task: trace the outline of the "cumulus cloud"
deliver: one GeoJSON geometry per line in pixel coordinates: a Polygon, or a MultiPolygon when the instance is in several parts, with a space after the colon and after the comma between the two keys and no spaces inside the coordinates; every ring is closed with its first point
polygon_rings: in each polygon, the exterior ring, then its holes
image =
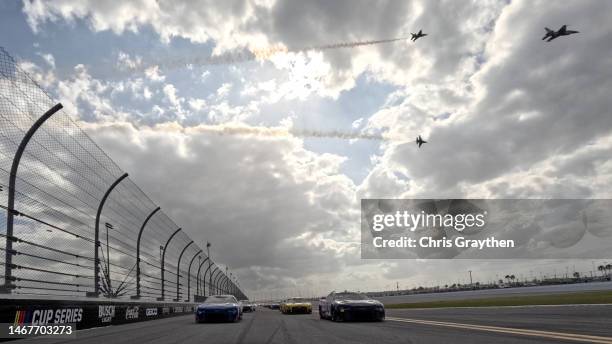
{"type": "Polygon", "coordinates": [[[442,102],[432,107],[422,105],[415,93],[403,92],[399,105],[392,103],[370,119],[370,126],[389,128],[391,132],[409,133],[411,137],[425,133],[431,144],[418,151],[412,142],[389,147],[383,159],[392,170],[405,170],[408,176],[424,186],[420,195],[475,195],[494,197],[514,196],[525,197],[590,197],[601,194],[602,190],[580,177],[576,170],[604,177],[607,159],[594,152],[607,149],[612,126],[607,113],[612,104],[605,90],[610,89],[611,60],[601,56],[610,56],[610,46],[600,42],[612,32],[601,12],[603,4],[588,6],[576,2],[569,6],[550,6],[544,2],[515,2],[506,7],[497,21],[483,57],[487,61],[468,81],[469,91],[463,101],[458,98],[456,110],[440,119],[439,114],[453,109],[442,102]],[[540,39],[543,26],[560,26],[570,21],[578,24],[587,34],[545,44],[540,39]],[[582,164],[562,164],[559,160],[579,160],[582,164]],[[483,189],[476,186],[485,184],[490,187],[483,189]]]}
{"type": "Polygon", "coordinates": [[[454,73],[458,66],[474,58],[482,48],[491,26],[504,3],[495,1],[471,2],[442,1],[438,2],[386,0],[377,2],[344,0],[331,3],[326,1],[252,1],[234,0],[228,3],[186,1],[164,2],[149,0],[131,0],[108,6],[96,1],[61,0],[57,1],[34,0],[24,2],[24,12],[32,29],[36,31],[47,22],[85,20],[94,31],[110,30],[118,34],[128,31],[136,32],[146,26],[151,26],[165,43],[174,37],[182,37],[196,43],[213,42],[216,54],[247,47],[253,50],[262,49],[279,44],[290,49],[352,41],[387,39],[407,36],[409,32],[422,28],[439,38],[421,42],[417,45],[402,41],[357,49],[326,50],[324,61],[332,66],[325,79],[325,85],[332,94],[351,88],[359,74],[374,69],[380,78],[397,83],[404,83],[426,78],[438,78],[454,73]]]}
{"type": "MultiPolygon", "coordinates": [[[[198,71],[198,82],[215,84],[209,96],[192,97],[160,67],[150,68],[140,81],[102,82],[91,77],[84,66],[78,66],[72,76],[58,82],[53,74],[31,64],[28,68],[46,85],[58,85],[59,94],[71,104],[73,112],[96,114],[89,128],[106,149],[171,211],[173,218],[181,218],[197,239],[213,241],[220,259],[237,268],[254,289],[270,287],[296,288],[301,280],[333,289],[347,286],[328,283],[332,275],[337,282],[377,288],[395,278],[424,283],[437,271],[440,277],[468,267],[492,279],[498,269],[531,269],[530,265],[481,262],[363,262],[357,253],[356,199],[368,197],[507,197],[526,198],[609,197],[609,186],[612,181],[610,96],[612,69],[609,17],[611,5],[600,1],[583,1],[558,4],[542,1],[378,1],[250,1],[210,2],[134,0],[111,5],[94,1],[24,1],[24,13],[35,32],[52,22],[84,20],[93,31],[136,32],[149,26],[165,44],[177,37],[214,46],[213,54],[279,44],[290,49],[345,41],[392,38],[422,29],[430,35],[416,42],[400,42],[357,48],[280,55],[261,65],[264,76],[238,72],[237,82],[219,81],[214,71],[198,71]],[[337,99],[342,92],[354,89],[361,75],[394,87],[375,113],[350,120],[360,129],[384,131],[386,135],[405,138],[405,142],[384,143],[372,157],[368,176],[356,186],[340,171],[345,157],[333,154],[316,154],[304,148],[301,140],[289,137],[219,136],[183,126],[195,112],[214,123],[243,122],[279,100],[303,101],[314,95],[337,99]],[[140,94],[152,103],[140,112],[109,100],[111,90],[140,94]],[[542,42],[543,26],[557,28],[566,23],[582,33],[548,43],[542,42]],[[430,142],[420,150],[413,141],[420,133],[430,142]],[[129,124],[171,122],[165,126],[136,128],[129,124]],[[238,105],[231,100],[234,94],[253,101],[238,105]],[[233,255],[220,247],[240,249],[245,254],[233,255]],[[96,115],[111,112],[111,118],[96,115]]],[[[120,53],[117,62],[127,67],[143,64],[142,57],[120,53]]]]}
{"type": "Polygon", "coordinates": [[[293,138],[225,136],[213,135],[197,127],[187,128],[174,124],[136,128],[128,123],[115,122],[106,124],[88,124],[84,127],[102,147],[124,168],[141,184],[172,218],[182,225],[197,243],[213,242],[212,253],[216,260],[247,276],[255,265],[258,270],[265,270],[270,281],[256,279],[244,284],[250,287],[263,284],[277,288],[275,277],[293,280],[328,272],[341,273],[344,261],[335,258],[357,253],[358,243],[354,242],[357,231],[358,216],[354,194],[355,185],[338,170],[344,158],[330,154],[317,155],[304,149],[301,140],[293,138]],[[343,246],[339,243],[353,239],[353,244],[343,246]]]}

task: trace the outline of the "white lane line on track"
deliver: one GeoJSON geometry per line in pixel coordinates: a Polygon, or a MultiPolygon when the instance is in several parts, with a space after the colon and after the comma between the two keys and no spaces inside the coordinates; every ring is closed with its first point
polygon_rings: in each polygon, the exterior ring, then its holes
{"type": "MultiPolygon", "coordinates": [[[[571,304],[549,305],[524,305],[502,306],[471,306],[449,307],[441,307],[407,308],[388,308],[386,309],[401,310],[437,310],[460,309],[489,309],[493,308],[497,309],[524,308],[535,308],[558,307],[574,307],[597,306],[605,306],[612,307],[612,303],[608,303],[606,304],[571,304]]],[[[384,307],[389,307],[393,306],[393,304],[389,304],[384,307]]]]}
{"type": "Polygon", "coordinates": [[[450,327],[454,328],[503,333],[519,335],[541,337],[553,339],[558,339],[572,341],[608,344],[612,344],[612,337],[608,337],[585,335],[558,332],[534,330],[504,327],[479,325],[460,323],[436,321],[417,319],[386,317],[386,320],[390,321],[410,323],[428,325],[450,327]]]}

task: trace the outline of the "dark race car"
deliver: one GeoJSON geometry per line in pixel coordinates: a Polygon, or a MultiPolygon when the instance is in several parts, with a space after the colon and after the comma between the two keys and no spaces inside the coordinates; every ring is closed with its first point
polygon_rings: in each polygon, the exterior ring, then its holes
{"type": "Polygon", "coordinates": [[[383,321],[385,317],[385,310],[383,304],[378,301],[369,298],[363,294],[345,291],[340,293],[333,292],[326,297],[322,303],[320,303],[319,311],[321,319],[330,319],[334,321],[383,321]]]}
{"type": "Polygon", "coordinates": [[[233,295],[214,295],[208,297],[205,301],[196,308],[195,315],[195,319],[196,323],[205,322],[218,322],[227,321],[232,322],[239,321],[242,317],[242,307],[233,295]]]}

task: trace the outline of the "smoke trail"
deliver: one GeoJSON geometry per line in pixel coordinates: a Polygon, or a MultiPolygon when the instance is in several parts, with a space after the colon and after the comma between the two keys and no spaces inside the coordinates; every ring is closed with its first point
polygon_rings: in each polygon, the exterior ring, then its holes
{"type": "Polygon", "coordinates": [[[213,125],[201,125],[192,129],[202,132],[220,135],[236,135],[268,137],[291,137],[291,136],[307,138],[330,138],[348,140],[361,140],[390,141],[394,139],[377,134],[356,133],[352,132],[333,131],[323,132],[325,131],[305,130],[289,129],[281,127],[267,127],[245,126],[213,125]]]}
{"type": "Polygon", "coordinates": [[[324,45],[313,46],[289,49],[283,46],[274,46],[267,48],[250,50],[257,59],[268,59],[276,54],[292,52],[298,52],[319,51],[336,49],[347,48],[353,48],[363,46],[390,43],[407,39],[406,37],[397,38],[380,40],[357,41],[351,42],[343,42],[324,45]]]}
{"type": "Polygon", "coordinates": [[[314,51],[321,50],[326,50],[344,48],[352,48],[362,46],[374,45],[386,43],[390,43],[402,40],[406,40],[408,37],[401,37],[397,38],[378,40],[360,41],[348,42],[344,42],[332,44],[317,46],[307,47],[296,50],[293,52],[302,52],[314,50],[314,51]]]}
{"type": "Polygon", "coordinates": [[[303,130],[290,130],[289,133],[294,136],[300,137],[311,138],[332,138],[348,140],[355,139],[365,140],[386,141],[391,139],[378,134],[353,133],[349,132],[333,131],[326,132],[303,130]]]}
{"type": "Polygon", "coordinates": [[[356,47],[390,43],[407,39],[407,37],[399,37],[390,39],[359,41],[334,43],[332,44],[320,45],[292,48],[288,48],[282,45],[276,45],[260,49],[254,49],[231,53],[227,53],[220,55],[206,57],[202,56],[190,57],[175,59],[168,61],[160,61],[137,67],[132,70],[141,72],[151,67],[158,66],[163,69],[171,69],[189,66],[205,66],[222,65],[243,63],[257,60],[262,61],[267,60],[278,54],[331,50],[336,49],[356,48],[356,47]]]}

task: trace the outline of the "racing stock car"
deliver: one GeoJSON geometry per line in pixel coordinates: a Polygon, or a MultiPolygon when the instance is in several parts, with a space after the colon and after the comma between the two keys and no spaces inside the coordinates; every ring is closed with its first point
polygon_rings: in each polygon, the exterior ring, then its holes
{"type": "Polygon", "coordinates": [[[284,314],[312,314],[312,306],[310,302],[304,299],[300,298],[290,298],[280,304],[280,311],[284,314]]]}
{"type": "Polygon", "coordinates": [[[243,313],[249,312],[253,312],[256,310],[256,306],[254,303],[250,302],[247,300],[241,300],[240,302],[242,306],[243,313]]]}
{"type": "Polygon", "coordinates": [[[319,303],[319,314],[321,319],[330,319],[333,321],[347,321],[354,320],[359,321],[364,320],[383,321],[385,317],[385,310],[383,304],[378,301],[371,299],[364,295],[359,293],[345,291],[339,293],[331,292],[326,298],[322,298],[319,303]]]}
{"type": "Polygon", "coordinates": [[[242,306],[233,295],[213,295],[208,297],[205,301],[196,308],[195,315],[195,323],[218,321],[216,322],[225,321],[233,322],[238,321],[242,318],[242,306]]]}

